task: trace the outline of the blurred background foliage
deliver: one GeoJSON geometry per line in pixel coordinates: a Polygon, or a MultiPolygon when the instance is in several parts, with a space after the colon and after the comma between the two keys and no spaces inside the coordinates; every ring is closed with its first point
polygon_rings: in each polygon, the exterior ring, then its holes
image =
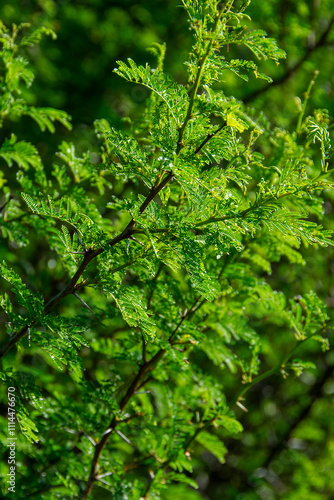
{"type": "MultiPolygon", "coordinates": [[[[167,42],[166,71],[182,82],[185,77],[183,62],[191,43],[185,13],[177,0],[152,1],[114,0],[3,0],[0,5],[0,17],[5,24],[28,22],[35,26],[46,25],[57,33],[57,40],[46,37],[41,45],[28,48],[29,58],[36,69],[36,81],[27,94],[30,103],[39,106],[50,106],[66,110],[73,118],[73,133],[59,126],[56,134],[42,133],[27,117],[14,124],[10,123],[1,130],[2,140],[12,133],[37,145],[47,164],[60,161],[53,155],[62,139],[75,142],[79,154],[87,150],[94,152],[96,144],[91,123],[97,118],[105,118],[116,127],[127,126],[124,117],[138,115],[148,94],[143,88],[127,84],[113,73],[116,60],[130,57],[139,63],[152,62],[152,56],[146,49],[155,42],[167,42]]],[[[317,368],[306,372],[299,378],[288,377],[283,383],[278,376],[257,385],[247,395],[247,413],[236,410],[246,431],[235,439],[228,438],[226,444],[229,451],[226,464],[222,465],[208,452],[204,452],[195,469],[199,488],[197,492],[186,487],[167,490],[163,499],[181,498],[187,500],[205,499],[216,500],[272,500],[280,497],[286,500],[318,500],[334,498],[334,421],[333,417],[334,385],[333,371],[334,352],[323,353],[310,341],[304,348],[306,358],[313,361],[317,368]]],[[[231,73],[219,85],[227,96],[232,95],[246,102],[255,114],[264,113],[275,126],[295,130],[301,100],[315,72],[319,71],[308,106],[308,113],[317,108],[327,108],[332,118],[334,111],[334,17],[332,0],[271,0],[267,2],[253,0],[247,12],[251,17],[250,27],[263,29],[272,37],[277,38],[288,57],[278,68],[271,61],[259,67],[273,78],[272,85],[252,77],[246,83],[231,73]]],[[[334,269],[333,248],[303,248],[303,256],[307,265],[291,265],[284,259],[275,265],[269,280],[274,289],[281,290],[290,298],[313,289],[325,300],[333,317],[334,295],[334,269]]],[[[36,255],[36,248],[12,249],[14,262],[18,260],[36,289],[40,289],[40,282],[45,285],[45,293],[62,281],[63,276],[50,251],[40,238],[34,244],[40,245],[39,260],[33,264],[40,274],[36,277],[29,258],[36,255]],[[43,282],[43,270],[54,269],[53,283],[43,282]]],[[[326,193],[324,226],[334,230],[333,211],[333,194],[326,193]]],[[[60,392],[63,383],[69,383],[66,374],[58,373],[56,378],[51,369],[49,373],[43,370],[46,383],[58,384],[60,392]]],[[[272,332],[263,332],[277,348],[284,344],[284,336],[274,324],[272,332]]],[[[232,393],[235,387],[232,374],[226,373],[224,380],[226,394],[232,393]]],[[[209,372],[217,370],[207,358],[192,360],[209,372]]],[[[229,50],[231,59],[243,49],[230,46],[229,50]]],[[[103,490],[96,489],[96,498],[106,498],[103,490]]],[[[96,371],[103,373],[105,364],[101,361],[96,371]]],[[[64,308],[70,314],[71,300],[64,308]]],[[[267,358],[274,356],[268,345],[267,358]]],[[[333,346],[333,336],[329,331],[330,341],[333,346]]],[[[35,359],[35,370],[40,371],[35,359]]]]}

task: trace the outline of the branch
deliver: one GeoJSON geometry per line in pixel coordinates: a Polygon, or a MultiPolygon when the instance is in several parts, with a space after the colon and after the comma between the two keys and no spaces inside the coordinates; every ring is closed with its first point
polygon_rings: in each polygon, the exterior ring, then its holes
{"type": "Polygon", "coordinates": [[[280,372],[282,368],[290,359],[299,346],[314,336],[310,336],[302,340],[297,341],[295,345],[281,361],[273,368],[268,370],[260,375],[256,377],[250,382],[244,384],[237,394],[228,405],[230,407],[234,406],[242,397],[245,393],[255,385],[263,380],[264,380],[275,374],[280,372]]]}
{"type": "Polygon", "coordinates": [[[301,412],[293,421],[286,431],[281,437],[278,443],[271,450],[264,463],[261,467],[267,468],[273,459],[285,446],[285,445],[290,438],[294,430],[298,427],[301,422],[307,418],[315,402],[318,398],[322,396],[322,389],[328,379],[332,377],[333,371],[333,366],[328,366],[320,379],[311,389],[310,394],[311,399],[307,406],[303,408],[301,412]]]}
{"type": "MultiPolygon", "coordinates": [[[[55,306],[65,297],[73,293],[77,290],[76,285],[78,281],[91,261],[106,250],[104,245],[96,249],[88,249],[85,253],[82,261],[74,275],[64,289],[60,292],[48,302],[46,304],[44,308],[44,314],[48,315],[55,306]]],[[[157,185],[153,186],[147,197],[142,204],[139,211],[141,215],[149,204],[171,179],[173,175],[172,170],[157,185]]],[[[29,327],[30,327],[37,323],[37,320],[29,322],[31,323],[25,326],[10,338],[0,351],[0,359],[27,333],[29,327]]],[[[136,221],[132,218],[131,220],[122,232],[106,243],[111,248],[121,241],[128,238],[131,234],[136,221]]]]}
{"type": "MultiPolygon", "coordinates": [[[[55,296],[45,305],[44,314],[46,315],[64,298],[77,290],[76,286],[78,281],[91,261],[106,250],[104,245],[94,250],[89,248],[85,251],[83,260],[74,275],[64,289],[55,296]]],[[[214,37],[213,35],[208,43],[206,52],[200,61],[196,78],[193,86],[191,90],[191,96],[185,120],[179,130],[179,134],[176,152],[178,156],[184,146],[182,142],[184,131],[191,117],[202,73],[207,59],[211,50],[214,37]]],[[[140,207],[139,212],[141,215],[150,203],[173,177],[173,172],[169,171],[166,176],[161,181],[157,181],[140,207]]],[[[133,230],[136,222],[133,217],[123,231],[117,236],[110,240],[107,244],[111,248],[121,241],[130,237],[135,230],[133,230]]],[[[18,333],[13,335],[0,351],[0,359],[28,332],[28,326],[24,326],[18,333]]],[[[225,8],[223,4],[218,14],[211,34],[214,35],[225,8]]],[[[210,134],[196,150],[196,155],[200,152],[203,146],[217,133],[221,130],[222,126],[214,134],[210,134]]],[[[35,324],[38,321],[32,321],[29,327],[35,324]]],[[[163,230],[156,230],[156,232],[166,232],[163,230]]]]}
{"type": "MultiPolygon", "coordinates": [[[[117,426],[118,422],[115,416],[114,416],[109,425],[106,432],[103,435],[99,443],[96,444],[90,472],[85,491],[82,497],[83,500],[87,500],[97,479],[98,466],[101,453],[106,445],[110,436],[117,426]]],[[[139,384],[144,376],[164,354],[165,350],[161,349],[152,358],[141,366],[139,371],[133,380],[119,404],[120,411],[124,410],[128,402],[134,394],[139,384]]]]}
{"type": "Polygon", "coordinates": [[[197,154],[199,154],[202,148],[216,135],[228,124],[225,123],[219,127],[215,132],[208,134],[204,140],[196,149],[194,153],[197,154]]]}
{"type": "MultiPolygon", "coordinates": [[[[280,371],[282,367],[286,364],[299,346],[306,341],[313,337],[313,335],[307,338],[296,342],[295,346],[291,349],[281,362],[280,362],[273,368],[254,378],[252,382],[243,385],[237,394],[228,405],[230,409],[233,405],[238,403],[242,396],[252,387],[263,380],[267,379],[274,374],[280,371]]],[[[184,449],[186,451],[199,434],[205,430],[208,430],[214,422],[216,418],[216,415],[210,419],[204,422],[200,422],[196,430],[192,436],[188,438],[185,444],[184,449]]],[[[168,458],[159,468],[165,470],[168,466],[172,459],[173,458],[168,458]]],[[[154,480],[153,478],[146,491],[146,495],[151,487],[154,480]]]]}
{"type": "MultiPolygon", "coordinates": [[[[99,462],[100,456],[107,443],[110,436],[120,422],[114,416],[107,429],[102,436],[100,442],[96,444],[95,448],[89,476],[84,494],[82,498],[83,500],[87,500],[97,479],[99,462]]],[[[143,380],[146,374],[153,370],[155,366],[165,354],[166,349],[160,349],[151,359],[143,363],[138,372],[132,381],[125,394],[119,403],[119,407],[120,411],[123,411],[131,398],[135,394],[136,390],[144,384],[143,380]]],[[[168,340],[170,342],[185,320],[191,316],[200,298],[199,296],[190,308],[185,313],[171,334],[168,340]]]]}
{"type": "Polygon", "coordinates": [[[325,173],[321,172],[314,177],[310,182],[300,187],[299,191],[289,192],[275,195],[268,195],[262,199],[262,202],[258,201],[242,211],[238,213],[233,214],[220,217],[210,217],[203,221],[196,223],[194,227],[198,227],[212,223],[221,222],[232,219],[245,217],[254,210],[263,206],[269,202],[278,200],[284,198],[288,196],[294,196],[303,191],[307,193],[320,187],[317,185],[312,186],[313,183],[317,182],[320,177],[324,177],[328,172],[325,173]]]}
{"type": "Polygon", "coordinates": [[[211,217],[203,221],[196,223],[195,226],[198,227],[212,223],[221,222],[227,220],[244,217],[255,208],[258,208],[258,206],[251,205],[251,206],[244,210],[238,213],[224,216],[220,217],[211,217]]]}
{"type": "Polygon", "coordinates": [[[282,75],[275,80],[268,84],[264,87],[256,90],[246,96],[242,99],[245,104],[250,102],[257,98],[261,94],[266,92],[273,87],[280,85],[290,78],[303,64],[307,61],[314,51],[321,47],[326,45],[328,36],[334,23],[334,17],[332,17],[326,29],[322,34],[318,40],[313,46],[309,47],[303,57],[292,66],[282,75]]]}
{"type": "Polygon", "coordinates": [[[190,96],[190,99],[185,119],[184,121],[178,130],[178,138],[176,154],[178,155],[181,150],[184,146],[183,141],[184,132],[192,116],[192,114],[198,89],[199,88],[202,75],[206,62],[210,54],[215,37],[216,32],[222,15],[225,11],[225,5],[223,4],[220,8],[213,27],[211,33],[211,37],[207,45],[204,55],[199,59],[198,64],[198,68],[195,80],[189,92],[190,96]]]}

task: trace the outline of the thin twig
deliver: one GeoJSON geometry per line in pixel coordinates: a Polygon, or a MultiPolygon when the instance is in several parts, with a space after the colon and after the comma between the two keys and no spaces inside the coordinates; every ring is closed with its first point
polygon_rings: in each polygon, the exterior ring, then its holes
{"type": "Polygon", "coordinates": [[[130,236],[129,240],[130,239],[134,241],[140,245],[143,246],[145,246],[145,244],[137,239],[133,236],[130,236]]]}
{"type": "Polygon", "coordinates": [[[127,443],[132,446],[133,446],[132,442],[120,431],[117,429],[115,429],[115,432],[127,443]]]}
{"type": "Polygon", "coordinates": [[[88,434],[84,431],[82,431],[84,435],[91,443],[95,448],[96,445],[96,441],[88,434]]]}
{"type": "Polygon", "coordinates": [[[77,230],[74,230],[74,232],[78,240],[78,241],[83,249],[84,252],[87,252],[87,248],[86,247],[82,241],[79,235],[77,230]]]}
{"type": "Polygon", "coordinates": [[[94,312],[86,302],[75,292],[73,292],[73,294],[84,306],[85,307],[89,310],[94,314],[95,314],[94,312]]]}
{"type": "Polygon", "coordinates": [[[114,473],[110,471],[105,473],[104,473],[97,476],[97,480],[98,479],[109,476],[113,474],[114,473]]]}
{"type": "Polygon", "coordinates": [[[96,476],[96,480],[110,487],[112,485],[108,483],[108,482],[101,478],[100,474],[99,476],[96,476]]]}
{"type": "Polygon", "coordinates": [[[146,364],[146,344],[145,339],[143,333],[142,335],[142,363],[146,364]]]}
{"type": "Polygon", "coordinates": [[[215,136],[228,124],[225,123],[219,127],[215,132],[211,133],[209,133],[203,141],[196,149],[194,153],[197,154],[199,154],[203,147],[215,136]]]}

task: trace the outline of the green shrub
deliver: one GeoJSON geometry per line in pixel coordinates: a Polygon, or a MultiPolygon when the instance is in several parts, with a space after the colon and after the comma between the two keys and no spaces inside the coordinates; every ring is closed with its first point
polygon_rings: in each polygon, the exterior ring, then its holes
{"type": "MultiPolygon", "coordinates": [[[[308,86],[293,130],[274,127],[266,117],[216,87],[230,71],[238,76],[242,85],[254,76],[271,82],[254,61],[265,59],[278,63],[286,54],[261,30],[248,30],[247,1],[241,6],[232,2],[183,0],[195,41],[187,60],[184,86],[164,72],[165,45],[155,44],[151,49],[156,59],[155,67],[137,65],[132,59],[118,63],[115,73],[132,84],[144,86],[151,92],[141,118],[127,121],[124,130],[115,129],[103,118],[94,123],[100,149],[82,153],[72,143],[62,142],[54,165],[45,165],[37,147],[14,135],[3,140],[0,152],[4,167],[1,178],[1,237],[9,242],[2,247],[3,321],[8,337],[1,350],[3,388],[15,387],[17,428],[16,498],[107,498],[126,499],[183,497],[203,498],[192,492],[198,486],[191,474],[205,449],[224,464],[228,437],[237,438],[243,429],[235,414],[236,406],[247,410],[247,391],[270,376],[297,374],[312,367],[304,347],[307,342],[316,350],[315,340],[326,351],[328,319],[325,306],[313,290],[299,297],[272,288],[271,272],[283,258],[293,268],[304,265],[302,246],[324,247],[332,244],[330,232],[317,222],[323,217],[323,190],[331,188],[329,119],[326,110],[317,109],[308,117],[307,106],[314,80],[308,86]],[[230,58],[229,46],[244,46],[249,59],[230,58]]],[[[43,34],[54,34],[43,28],[31,32],[25,24],[9,30],[1,25],[1,119],[15,122],[25,115],[36,121],[42,131],[55,132],[55,121],[70,129],[69,115],[62,111],[31,106],[26,88],[31,86],[34,76],[23,50],[39,42],[43,34]]]]}

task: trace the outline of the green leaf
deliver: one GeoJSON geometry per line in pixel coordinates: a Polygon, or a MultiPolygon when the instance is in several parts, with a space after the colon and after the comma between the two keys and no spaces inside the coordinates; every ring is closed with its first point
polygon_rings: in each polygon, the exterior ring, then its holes
{"type": "Polygon", "coordinates": [[[26,413],[22,411],[23,412],[17,412],[16,415],[22,434],[31,442],[35,443],[39,442],[39,438],[36,433],[38,433],[38,430],[34,422],[28,417],[26,413]]]}
{"type": "Polygon", "coordinates": [[[31,87],[34,79],[34,74],[31,70],[27,68],[28,61],[27,61],[22,57],[18,57],[9,62],[7,68],[6,78],[5,80],[9,90],[16,90],[19,84],[20,79],[23,80],[27,87],[31,87]]]}
{"type": "MultiPolygon", "coordinates": [[[[143,177],[150,181],[150,178],[146,175],[150,173],[148,156],[145,153],[140,147],[138,143],[135,139],[128,136],[122,132],[112,128],[109,133],[105,132],[109,145],[109,150],[116,155],[124,168],[124,171],[128,173],[133,173],[143,177]]],[[[119,169],[117,169],[118,174],[119,169]]]]}
{"type": "Polygon", "coordinates": [[[241,423],[235,419],[226,415],[221,415],[215,420],[215,424],[218,426],[222,426],[229,432],[233,434],[239,433],[243,431],[243,427],[241,423]]]}
{"type": "Polygon", "coordinates": [[[23,306],[27,311],[30,317],[27,321],[29,323],[33,319],[40,318],[44,316],[44,305],[42,297],[40,293],[34,293],[30,291],[22,281],[22,280],[17,273],[8,267],[4,260],[0,265],[0,274],[5,280],[9,282],[11,286],[11,290],[17,295],[19,304],[23,306]]]}
{"type": "Polygon", "coordinates": [[[292,370],[298,378],[301,374],[302,374],[304,370],[315,369],[316,367],[314,363],[312,362],[302,360],[298,359],[295,359],[288,363],[287,363],[285,367],[284,366],[284,371],[288,370],[292,370]]]}
{"type": "Polygon", "coordinates": [[[51,36],[54,41],[57,38],[56,33],[51,29],[42,26],[42,27],[37,28],[23,36],[20,42],[21,47],[25,46],[30,47],[39,43],[44,35],[51,36]]]}
{"type": "Polygon", "coordinates": [[[266,59],[268,58],[278,62],[278,60],[286,57],[285,51],[279,48],[275,39],[271,38],[268,38],[266,33],[262,30],[253,30],[246,33],[241,39],[242,43],[251,49],[258,59],[266,59]]]}
{"type": "Polygon", "coordinates": [[[120,310],[125,321],[132,327],[139,327],[146,339],[151,339],[155,337],[156,327],[154,321],[148,314],[138,291],[131,287],[123,286],[119,288],[114,288],[107,283],[103,283],[104,290],[113,297],[117,305],[120,310]]]}
{"type": "Polygon", "coordinates": [[[9,167],[13,167],[12,166],[15,161],[21,169],[27,170],[32,167],[39,171],[43,168],[42,164],[41,159],[37,150],[36,147],[25,141],[21,141],[17,142],[16,135],[12,134],[10,139],[5,139],[5,140],[0,149],[0,157],[4,159],[7,163],[9,167]]]}
{"type": "Polygon", "coordinates": [[[54,122],[57,121],[63,125],[69,130],[71,130],[72,126],[70,122],[71,118],[65,111],[59,110],[52,108],[44,108],[40,107],[38,108],[31,106],[23,108],[22,113],[24,115],[30,116],[39,126],[42,131],[48,130],[49,132],[54,133],[55,129],[54,122]]]}
{"type": "Polygon", "coordinates": [[[203,431],[196,437],[196,441],[198,442],[218,459],[220,463],[225,464],[225,454],[227,453],[227,449],[222,441],[215,435],[209,432],[203,431]]]}
{"type": "Polygon", "coordinates": [[[183,483],[187,484],[193,488],[198,489],[198,486],[195,480],[189,477],[184,474],[182,474],[174,472],[169,472],[168,475],[168,479],[171,480],[181,483],[183,483]]]}
{"type": "Polygon", "coordinates": [[[183,86],[176,83],[169,77],[158,70],[154,70],[148,64],[144,67],[136,64],[131,58],[127,58],[128,64],[127,64],[122,61],[117,61],[118,67],[114,70],[118,75],[127,80],[134,83],[139,83],[145,86],[154,92],[167,106],[177,124],[181,123],[187,107],[188,102],[188,98],[186,90],[183,86]]]}

